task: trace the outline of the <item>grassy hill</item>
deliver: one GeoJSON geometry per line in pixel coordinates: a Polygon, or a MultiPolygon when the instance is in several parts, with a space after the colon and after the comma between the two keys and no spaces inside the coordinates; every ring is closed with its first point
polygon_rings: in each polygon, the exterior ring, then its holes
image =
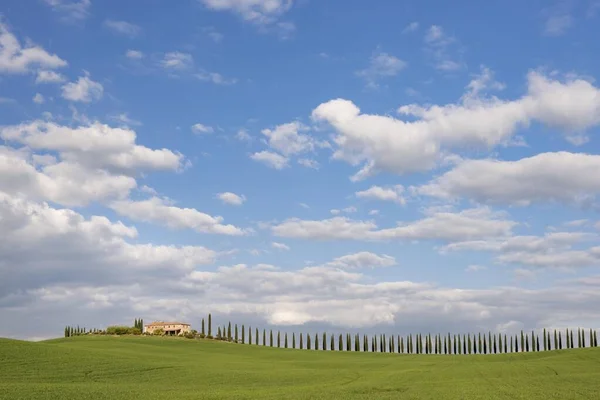
{"type": "Polygon", "coordinates": [[[276,349],[219,342],[190,340],[175,338],[95,336],[52,340],[37,343],[0,339],[0,399],[311,399],[562,399],[600,399],[600,348],[567,350],[535,353],[499,355],[406,355],[276,349]]]}

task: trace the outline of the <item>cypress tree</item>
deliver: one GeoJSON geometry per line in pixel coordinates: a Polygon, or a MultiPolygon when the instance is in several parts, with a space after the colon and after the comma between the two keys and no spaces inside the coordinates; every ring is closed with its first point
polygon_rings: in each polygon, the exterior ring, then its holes
{"type": "Polygon", "coordinates": [[[343,343],[342,334],[339,334],[338,343],[338,349],[339,351],[343,351],[343,343]]]}
{"type": "Polygon", "coordinates": [[[453,338],[454,339],[453,342],[453,354],[457,355],[457,346],[456,335],[454,335],[453,338]]]}
{"type": "Polygon", "coordinates": [[[330,340],[330,351],[335,351],[335,342],[334,335],[332,332],[330,340]]]}
{"type": "Polygon", "coordinates": [[[202,318],[201,327],[201,333],[204,338],[205,335],[205,322],[204,318],[202,318]]]}
{"type": "Polygon", "coordinates": [[[478,345],[477,338],[475,334],[473,334],[472,342],[473,344],[473,354],[477,354],[478,352],[478,345]]]}
{"type": "Polygon", "coordinates": [[[220,341],[221,337],[221,329],[222,328],[218,327],[217,335],[217,339],[219,339],[220,341]]]}
{"type": "Polygon", "coordinates": [[[293,333],[292,340],[292,348],[295,349],[296,347],[295,333],[293,333]]]}
{"type": "Polygon", "coordinates": [[[463,354],[468,354],[467,351],[467,339],[465,334],[463,334],[463,354]]]}
{"type": "Polygon", "coordinates": [[[597,331],[595,329],[594,331],[594,346],[597,347],[598,347],[597,331]]]}
{"type": "Polygon", "coordinates": [[[272,329],[270,329],[269,342],[270,347],[273,347],[273,334],[272,329]]]}
{"type": "Polygon", "coordinates": [[[403,336],[398,335],[398,353],[403,354],[404,352],[404,340],[403,336]]]}
{"type": "Polygon", "coordinates": [[[559,350],[562,350],[562,332],[559,331],[558,334],[558,345],[559,350]]]}
{"type": "Polygon", "coordinates": [[[544,341],[543,339],[544,345],[543,350],[546,351],[547,351],[549,350],[548,346],[549,347],[547,339],[547,335],[546,328],[544,328],[543,331],[543,335],[544,341]]]}
{"type": "Polygon", "coordinates": [[[594,342],[592,329],[590,327],[589,333],[589,337],[590,347],[594,347],[594,342]]]}
{"type": "Polygon", "coordinates": [[[322,339],[322,350],[326,350],[326,344],[327,340],[326,338],[326,334],[324,331],[322,339]]]}
{"type": "Polygon", "coordinates": [[[487,354],[488,346],[488,344],[485,333],[483,336],[483,354],[487,354]]]}
{"type": "Polygon", "coordinates": [[[244,344],[245,344],[245,327],[246,326],[242,325],[241,330],[241,343],[244,344]]]}
{"type": "Polygon", "coordinates": [[[536,336],[536,345],[538,353],[540,351],[540,347],[539,336],[536,336]]]}
{"type": "Polygon", "coordinates": [[[533,330],[532,329],[531,338],[531,346],[532,352],[536,351],[536,345],[535,334],[533,330]]]}
{"type": "Polygon", "coordinates": [[[255,344],[258,345],[259,345],[259,332],[258,328],[255,328],[255,344]]]}
{"type": "Polygon", "coordinates": [[[346,336],[346,349],[347,351],[351,351],[351,336],[352,335],[348,334],[346,336]]]}
{"type": "Polygon", "coordinates": [[[570,336],[571,348],[574,348],[573,334],[573,330],[570,331],[570,336]]]}
{"type": "Polygon", "coordinates": [[[566,348],[569,349],[571,348],[570,338],[569,331],[570,330],[566,329],[566,348]]]}
{"type": "Polygon", "coordinates": [[[307,349],[309,350],[313,349],[311,347],[311,338],[310,334],[307,333],[306,336],[307,345],[307,349]]]}
{"type": "Polygon", "coordinates": [[[555,350],[558,349],[558,338],[556,328],[554,331],[554,348],[555,350]]]}
{"type": "Polygon", "coordinates": [[[315,350],[319,350],[319,344],[318,335],[319,334],[315,333],[315,347],[314,345],[315,350]]]}
{"type": "Polygon", "coordinates": [[[298,348],[303,349],[303,335],[304,334],[300,333],[300,337],[299,342],[300,347],[298,348]]]}
{"type": "Polygon", "coordinates": [[[374,334],[371,341],[371,348],[372,352],[376,352],[376,337],[374,334]]]}
{"type": "MultiPolygon", "coordinates": [[[[250,325],[248,331],[249,338],[248,342],[251,346],[252,342],[252,330],[250,325]]],[[[256,336],[258,336],[257,334],[256,336]]]]}
{"type": "Polygon", "coordinates": [[[368,338],[366,334],[364,334],[363,337],[363,352],[368,352],[368,338]]]}
{"type": "Polygon", "coordinates": [[[483,350],[482,339],[481,333],[478,333],[478,343],[479,353],[482,354],[483,354],[483,350]]]}
{"type": "Polygon", "coordinates": [[[383,353],[385,352],[386,340],[385,335],[381,335],[380,338],[380,352],[383,353]]]}
{"type": "Polygon", "coordinates": [[[234,339],[237,344],[238,341],[238,328],[237,324],[235,324],[234,329],[234,339]]]}
{"type": "Polygon", "coordinates": [[[525,336],[525,352],[529,352],[530,351],[529,346],[529,340],[528,336],[525,336]]]}
{"type": "Polygon", "coordinates": [[[448,354],[448,341],[446,337],[444,337],[444,354],[448,354]]]}
{"type": "Polygon", "coordinates": [[[208,337],[211,338],[212,338],[212,320],[211,315],[209,312],[208,319],[208,337]]]}
{"type": "Polygon", "coordinates": [[[521,331],[521,341],[520,345],[521,351],[524,351],[525,347],[525,339],[523,331],[521,331]]]}
{"type": "Polygon", "coordinates": [[[232,333],[231,326],[231,322],[228,322],[227,330],[227,334],[226,339],[229,341],[233,340],[232,339],[232,333]]]}
{"type": "Polygon", "coordinates": [[[580,335],[580,346],[578,347],[584,348],[586,347],[585,340],[585,336],[584,331],[582,328],[580,335]]]}
{"type": "Polygon", "coordinates": [[[284,338],[284,348],[288,349],[286,348],[288,348],[288,335],[286,331],[284,338]]]}
{"type": "Polygon", "coordinates": [[[473,347],[472,346],[471,334],[469,333],[467,336],[467,342],[468,348],[467,346],[468,352],[467,354],[472,354],[473,347]]]}
{"type": "Polygon", "coordinates": [[[508,353],[507,342],[507,336],[505,333],[504,338],[504,353],[508,353]]]}
{"type": "Polygon", "coordinates": [[[513,338],[514,339],[512,335],[511,336],[511,343],[510,352],[513,353],[514,351],[513,340],[514,342],[513,338]]]}
{"type": "Polygon", "coordinates": [[[360,335],[357,333],[355,336],[355,350],[356,352],[360,352],[360,335]]]}
{"type": "Polygon", "coordinates": [[[281,342],[280,331],[278,331],[277,334],[277,348],[280,348],[281,346],[281,342]]]}
{"type": "Polygon", "coordinates": [[[493,354],[497,354],[498,352],[497,341],[497,337],[495,333],[493,336],[493,354]]]}
{"type": "Polygon", "coordinates": [[[500,334],[498,334],[498,352],[501,353],[502,353],[503,347],[502,335],[500,334]]]}
{"type": "Polygon", "coordinates": [[[263,328],[262,343],[263,346],[266,346],[267,345],[266,338],[266,329],[263,328]]]}

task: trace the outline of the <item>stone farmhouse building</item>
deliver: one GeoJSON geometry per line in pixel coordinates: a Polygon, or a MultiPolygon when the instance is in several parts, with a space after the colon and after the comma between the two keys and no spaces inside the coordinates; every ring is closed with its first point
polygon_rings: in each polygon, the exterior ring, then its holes
{"type": "Polygon", "coordinates": [[[191,332],[191,328],[190,324],[178,322],[172,322],[156,321],[149,324],[144,325],[143,333],[153,334],[157,329],[162,329],[165,335],[178,335],[187,333],[191,332]]]}

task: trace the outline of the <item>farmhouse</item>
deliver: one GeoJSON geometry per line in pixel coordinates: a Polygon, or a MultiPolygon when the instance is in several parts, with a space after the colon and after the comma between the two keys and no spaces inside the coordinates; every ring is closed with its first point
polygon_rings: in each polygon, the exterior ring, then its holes
{"type": "Polygon", "coordinates": [[[156,321],[149,324],[144,325],[143,333],[147,333],[152,334],[157,330],[162,329],[165,335],[176,335],[183,334],[187,333],[191,331],[190,324],[178,322],[172,322],[156,321]]]}

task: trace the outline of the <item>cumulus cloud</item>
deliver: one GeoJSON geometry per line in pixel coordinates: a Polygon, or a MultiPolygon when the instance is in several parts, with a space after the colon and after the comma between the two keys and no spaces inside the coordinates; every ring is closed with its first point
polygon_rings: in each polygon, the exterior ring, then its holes
{"type": "Polygon", "coordinates": [[[246,201],[246,197],[243,195],[238,195],[234,193],[230,192],[225,192],[217,194],[217,198],[221,200],[224,203],[237,206],[241,205],[246,201]]]}
{"type": "Polygon", "coordinates": [[[336,258],[328,263],[324,264],[325,267],[345,269],[355,269],[372,268],[393,266],[397,264],[394,257],[387,255],[379,255],[366,251],[350,254],[336,258]]]}
{"type": "Polygon", "coordinates": [[[277,151],[286,156],[290,155],[314,150],[317,145],[317,143],[311,136],[301,133],[309,130],[309,128],[297,121],[276,126],[274,129],[264,129],[260,132],[267,137],[268,144],[272,149],[277,151]]]}
{"type": "Polygon", "coordinates": [[[580,136],[588,129],[600,124],[600,90],[588,81],[572,76],[563,81],[550,78],[532,70],[528,75],[528,93],[516,100],[501,100],[495,97],[483,97],[477,93],[483,92],[481,85],[485,80],[477,78],[467,88],[467,96],[463,96],[459,104],[438,105],[424,107],[414,104],[402,106],[398,109],[399,114],[408,116],[417,120],[406,121],[388,116],[361,114],[360,109],[349,100],[335,99],[319,105],[312,113],[313,120],[331,125],[337,133],[333,158],[357,166],[362,164],[362,168],[353,176],[353,180],[360,180],[382,171],[403,174],[432,169],[451,151],[469,147],[490,148],[509,141],[519,128],[526,127],[534,121],[563,131],[567,137],[580,136]]]}
{"type": "Polygon", "coordinates": [[[238,14],[245,20],[262,25],[274,23],[277,19],[291,8],[293,4],[293,0],[272,0],[268,1],[260,0],[198,0],[208,8],[217,11],[229,11],[238,14]]]}
{"type": "Polygon", "coordinates": [[[86,72],[86,75],[79,77],[76,82],[69,82],[62,86],[62,97],[70,101],[89,103],[93,101],[98,100],[103,97],[104,90],[103,86],[98,82],[93,81],[86,72]]]}
{"type": "Polygon", "coordinates": [[[144,58],[145,56],[143,52],[138,50],[136,50],[130,49],[126,51],[125,56],[130,59],[135,60],[139,60],[144,58]]]}
{"type": "Polygon", "coordinates": [[[378,51],[371,56],[368,68],[357,71],[356,75],[365,79],[368,87],[373,88],[379,87],[379,80],[390,77],[396,76],[401,71],[407,67],[407,62],[385,52],[378,51]]]}
{"type": "Polygon", "coordinates": [[[0,22],[0,73],[17,74],[22,74],[31,72],[33,67],[49,69],[54,69],[67,66],[67,62],[55,54],[51,54],[38,45],[30,44],[23,46],[5,23],[0,22]]]}
{"type": "Polygon", "coordinates": [[[32,99],[33,102],[37,104],[43,104],[45,101],[45,99],[43,95],[39,93],[36,93],[32,99]]]}
{"type": "Polygon", "coordinates": [[[91,8],[91,0],[43,0],[46,4],[50,6],[56,12],[61,14],[63,20],[69,22],[74,20],[79,21],[83,20],[89,17],[90,13],[89,9],[91,8]]]}
{"type": "Polygon", "coordinates": [[[487,251],[497,254],[496,261],[505,264],[514,264],[527,267],[548,268],[558,268],[567,269],[600,265],[600,246],[593,246],[586,249],[573,249],[575,245],[590,241],[597,242],[599,238],[596,234],[580,232],[552,232],[542,236],[516,236],[500,239],[467,241],[448,244],[443,247],[442,251],[487,251]]]}
{"type": "Polygon", "coordinates": [[[67,80],[66,79],[63,75],[62,75],[54,71],[48,70],[40,70],[37,72],[37,76],[35,82],[36,84],[45,83],[61,83],[67,80]]]}
{"type": "Polygon", "coordinates": [[[104,27],[108,29],[113,33],[133,38],[139,35],[142,31],[141,27],[130,22],[117,20],[108,19],[104,21],[104,27]]]}
{"type": "Polygon", "coordinates": [[[557,152],[553,153],[544,153],[514,161],[504,161],[489,159],[464,161],[431,182],[415,189],[417,193],[446,199],[457,198],[467,198],[484,203],[527,205],[536,202],[546,202],[577,203],[597,195],[600,191],[600,177],[594,172],[600,170],[600,156],[580,153],[557,152]]]}
{"type": "Polygon", "coordinates": [[[501,237],[510,235],[513,227],[518,223],[503,218],[503,214],[496,213],[485,207],[464,210],[457,212],[430,210],[426,216],[422,219],[411,222],[403,222],[392,228],[379,229],[375,222],[355,220],[344,217],[338,217],[322,220],[303,220],[296,218],[291,218],[270,227],[275,236],[322,240],[345,239],[376,241],[381,240],[415,240],[428,239],[455,242],[473,239],[501,237]]]}
{"type": "Polygon", "coordinates": [[[374,185],[367,189],[363,191],[359,191],[355,193],[356,197],[366,199],[372,199],[384,201],[391,201],[403,205],[406,203],[406,199],[401,195],[404,191],[404,187],[401,185],[396,185],[388,187],[383,187],[374,185]]]}
{"type": "Polygon", "coordinates": [[[191,129],[193,133],[200,134],[213,133],[214,129],[212,127],[199,123],[195,123],[197,124],[192,125],[191,129]]]}
{"type": "Polygon", "coordinates": [[[160,63],[163,68],[169,70],[183,70],[188,69],[192,67],[194,63],[193,58],[191,54],[176,51],[174,52],[167,52],[164,56],[160,63]]]}
{"type": "Polygon", "coordinates": [[[279,170],[283,169],[288,167],[288,158],[276,153],[268,151],[263,151],[254,153],[249,157],[253,160],[264,164],[272,168],[279,170]]]}
{"type": "Polygon", "coordinates": [[[212,233],[237,236],[245,234],[243,230],[233,225],[226,225],[222,224],[224,219],[220,216],[212,216],[199,211],[193,208],[182,208],[171,205],[166,201],[157,197],[153,197],[149,199],[140,201],[126,200],[122,200],[111,202],[110,207],[119,214],[135,221],[140,221],[154,223],[165,226],[172,229],[192,229],[200,233],[212,233]]]}
{"type": "Polygon", "coordinates": [[[276,242],[272,242],[270,246],[276,249],[289,251],[290,249],[291,248],[287,245],[283,243],[276,242]]]}

